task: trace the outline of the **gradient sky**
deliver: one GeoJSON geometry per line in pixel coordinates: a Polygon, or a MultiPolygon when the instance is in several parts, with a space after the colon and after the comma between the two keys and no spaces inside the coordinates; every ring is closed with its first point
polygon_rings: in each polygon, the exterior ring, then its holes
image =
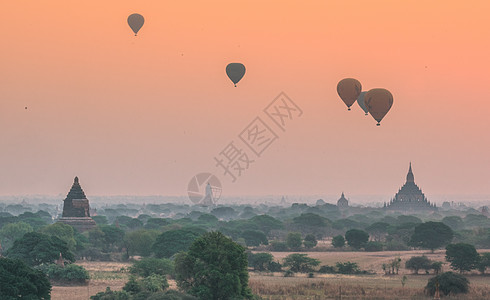
{"type": "Polygon", "coordinates": [[[489,1],[323,1],[65,1],[19,1],[2,2],[0,87],[0,195],[33,194],[66,194],[76,174],[88,195],[185,195],[188,181],[198,172],[210,172],[219,176],[223,184],[223,195],[300,194],[393,195],[403,183],[411,160],[416,181],[426,194],[490,195],[490,104],[488,94],[490,83],[490,36],[489,1]],[[302,117],[293,121],[287,129],[234,184],[214,166],[214,159],[282,90],[304,111],[302,117]],[[355,104],[349,113],[336,92],[336,83],[344,77],[356,77],[366,90],[379,87],[389,89],[394,96],[394,105],[380,127],[355,104]],[[235,89],[226,76],[224,67],[231,62],[242,62],[247,68],[246,75],[235,89]],[[146,22],[136,38],[125,21],[132,12],[144,15],[146,22]]]}

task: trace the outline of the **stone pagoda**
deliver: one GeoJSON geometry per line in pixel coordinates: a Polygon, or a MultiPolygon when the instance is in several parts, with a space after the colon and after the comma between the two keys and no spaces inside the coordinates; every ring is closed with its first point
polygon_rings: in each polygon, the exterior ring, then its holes
{"type": "Polygon", "coordinates": [[[337,207],[340,209],[347,209],[349,207],[348,202],[348,201],[345,197],[343,191],[341,197],[337,202],[337,207]]]}
{"type": "Polygon", "coordinates": [[[411,163],[410,164],[408,173],[406,177],[406,182],[399,190],[395,196],[391,199],[389,203],[384,203],[384,208],[389,210],[406,211],[433,211],[437,210],[435,204],[431,204],[427,199],[424,194],[419,187],[415,184],[414,177],[412,170],[411,163]]]}
{"type": "Polygon", "coordinates": [[[86,197],[79,183],[78,177],[75,177],[74,182],[64,202],[62,216],[58,221],[62,223],[70,225],[80,232],[86,231],[91,229],[95,227],[96,225],[95,221],[90,217],[90,210],[89,201],[86,197]]]}

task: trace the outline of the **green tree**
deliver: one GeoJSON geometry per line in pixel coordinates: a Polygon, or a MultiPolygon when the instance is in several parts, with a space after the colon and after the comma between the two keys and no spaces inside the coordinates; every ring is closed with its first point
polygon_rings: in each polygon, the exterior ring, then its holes
{"type": "Polygon", "coordinates": [[[305,236],[303,243],[305,247],[305,248],[310,249],[316,246],[318,242],[316,238],[313,234],[309,234],[305,236]]]}
{"type": "Polygon", "coordinates": [[[161,258],[169,258],[175,254],[181,251],[186,251],[190,246],[200,235],[194,231],[183,229],[177,229],[164,232],[157,237],[154,244],[152,246],[152,250],[156,257],[161,258]]]}
{"type": "Polygon", "coordinates": [[[434,263],[433,261],[430,268],[434,270],[434,274],[438,275],[439,274],[441,273],[442,269],[443,262],[439,261],[435,261],[434,263]]]}
{"type": "Polygon", "coordinates": [[[32,226],[24,222],[15,222],[17,223],[12,223],[4,225],[0,230],[0,240],[3,250],[6,250],[12,246],[15,240],[22,238],[23,235],[29,232],[32,232],[33,230],[32,226]]]}
{"type": "Polygon", "coordinates": [[[337,248],[341,248],[345,246],[345,240],[343,236],[342,235],[338,235],[334,237],[333,236],[332,243],[333,247],[337,248]]]}
{"type": "Polygon", "coordinates": [[[102,225],[98,226],[103,233],[104,233],[103,238],[104,245],[101,249],[111,250],[115,247],[117,247],[121,245],[123,241],[125,234],[124,230],[113,225],[102,225]]]}
{"type": "Polygon", "coordinates": [[[415,247],[420,247],[424,248],[429,249],[434,253],[434,249],[441,247],[450,243],[454,235],[452,229],[448,226],[443,223],[439,222],[432,222],[432,221],[417,225],[414,230],[414,233],[411,238],[410,244],[415,247]]]}
{"type": "Polygon", "coordinates": [[[85,284],[89,278],[89,274],[87,270],[81,266],[74,264],[69,264],[63,267],[56,264],[52,264],[48,265],[42,265],[40,269],[47,275],[49,279],[58,283],[67,284],[65,283],[74,284],[85,284]]]}
{"type": "Polygon", "coordinates": [[[170,223],[167,219],[163,218],[149,218],[144,226],[147,229],[158,229],[162,227],[170,224],[170,223]]]}
{"type": "Polygon", "coordinates": [[[462,243],[455,244],[451,244],[447,245],[446,250],[446,259],[451,265],[452,269],[459,270],[461,274],[465,271],[470,271],[476,268],[479,261],[479,255],[473,245],[462,243]]]}
{"type": "Polygon", "coordinates": [[[39,232],[46,234],[50,236],[54,236],[64,241],[67,245],[71,251],[74,251],[77,243],[76,242],[74,236],[74,230],[72,226],[62,223],[59,222],[43,227],[39,232]]]}
{"type": "Polygon", "coordinates": [[[326,228],[331,225],[331,222],[327,219],[323,217],[313,213],[305,213],[293,219],[293,225],[295,229],[303,233],[312,233],[318,236],[323,237],[326,228]]]}
{"type": "Polygon", "coordinates": [[[305,254],[293,253],[284,258],[283,263],[284,267],[290,267],[291,272],[300,272],[305,273],[309,272],[313,270],[313,267],[318,266],[321,262],[317,259],[311,258],[306,255],[308,254],[305,254]]]}
{"type": "Polygon", "coordinates": [[[369,238],[369,234],[366,232],[362,230],[356,229],[352,229],[348,231],[347,231],[345,235],[345,239],[346,239],[348,244],[355,249],[358,250],[366,244],[369,238]]]}
{"type": "Polygon", "coordinates": [[[439,289],[442,294],[447,296],[448,295],[454,295],[460,293],[467,293],[469,289],[469,281],[462,275],[451,272],[445,272],[429,279],[426,287],[426,291],[432,296],[434,296],[436,290],[436,286],[439,285],[439,289]]]}
{"type": "Polygon", "coordinates": [[[129,269],[131,274],[138,275],[142,277],[147,277],[153,274],[162,275],[173,274],[174,270],[173,263],[169,259],[149,258],[144,258],[135,262],[129,269]]]}
{"type": "Polygon", "coordinates": [[[445,217],[440,221],[450,227],[454,231],[463,229],[464,225],[463,220],[458,216],[449,216],[445,217]]]}
{"type": "Polygon", "coordinates": [[[74,262],[74,254],[69,249],[66,243],[58,238],[53,236],[53,237],[40,233],[34,232],[28,232],[20,239],[16,240],[11,248],[7,251],[6,256],[13,259],[19,259],[31,266],[36,266],[42,264],[48,264],[52,263],[59,258],[60,252],[64,259],[70,262],[74,262]]]}
{"type": "Polygon", "coordinates": [[[288,233],[286,241],[287,246],[291,249],[298,249],[301,247],[302,243],[302,238],[300,233],[297,233],[291,232],[289,233],[288,233]]]}
{"type": "Polygon", "coordinates": [[[361,273],[361,271],[357,263],[348,261],[346,262],[338,262],[336,263],[336,267],[338,271],[338,273],[343,274],[357,274],[361,273]]]}
{"type": "Polygon", "coordinates": [[[153,245],[159,232],[142,229],[139,229],[131,232],[126,233],[123,243],[126,249],[128,256],[141,255],[139,256],[147,257],[151,255],[152,251],[151,247],[148,245],[153,245]]]}
{"type": "Polygon", "coordinates": [[[365,245],[365,251],[372,252],[383,251],[383,243],[382,243],[378,241],[368,241],[365,245]]]}
{"type": "Polygon", "coordinates": [[[176,280],[179,287],[202,300],[252,299],[252,295],[248,283],[247,258],[244,248],[219,232],[208,232],[194,241],[190,247],[188,252],[182,252],[176,256],[175,261],[176,280]]]}
{"type": "Polygon", "coordinates": [[[425,256],[414,256],[407,260],[405,264],[405,268],[411,270],[416,274],[418,274],[418,271],[421,269],[429,270],[431,268],[431,264],[432,264],[431,260],[425,256]]]}
{"type": "Polygon", "coordinates": [[[281,241],[273,240],[275,241],[271,241],[270,245],[271,250],[274,251],[283,252],[288,251],[288,247],[286,243],[281,241]]]}
{"type": "Polygon", "coordinates": [[[127,292],[123,290],[124,291],[113,291],[108,287],[107,287],[105,292],[100,292],[95,295],[90,297],[91,300],[130,300],[132,299],[131,295],[127,292]]]}
{"type": "Polygon", "coordinates": [[[482,273],[480,274],[484,274],[486,270],[486,268],[490,268],[490,252],[486,252],[488,253],[482,253],[480,256],[480,257],[479,261],[477,265],[477,269],[482,273]]]}
{"type": "Polygon", "coordinates": [[[4,299],[8,300],[13,299],[51,299],[50,295],[51,291],[51,285],[46,275],[40,271],[30,267],[20,260],[14,260],[0,257],[0,299],[4,299]]]}
{"type": "Polygon", "coordinates": [[[136,218],[132,218],[127,216],[121,215],[123,216],[117,216],[116,219],[120,226],[126,227],[133,230],[139,228],[143,226],[143,222],[140,220],[136,218]]]}
{"type": "Polygon", "coordinates": [[[259,246],[260,244],[267,245],[268,245],[268,242],[267,237],[262,231],[256,230],[245,230],[241,235],[245,240],[247,246],[259,246]]]}
{"type": "Polygon", "coordinates": [[[372,224],[366,228],[367,232],[373,235],[375,240],[376,241],[380,241],[382,238],[387,232],[388,227],[391,226],[387,223],[383,222],[377,222],[372,224]]]}
{"type": "Polygon", "coordinates": [[[248,266],[252,267],[257,271],[264,271],[268,270],[270,265],[273,261],[273,257],[272,254],[268,253],[257,253],[255,254],[250,252],[248,255],[248,266]]]}
{"type": "Polygon", "coordinates": [[[249,220],[249,222],[254,224],[267,235],[270,235],[271,230],[276,230],[283,229],[284,225],[280,220],[274,218],[274,217],[267,215],[257,215],[259,216],[255,216],[249,220]]]}
{"type": "Polygon", "coordinates": [[[142,282],[142,288],[147,291],[155,293],[156,292],[160,292],[166,290],[169,286],[168,282],[165,276],[160,275],[156,274],[152,274],[142,279],[141,284],[142,282]]]}

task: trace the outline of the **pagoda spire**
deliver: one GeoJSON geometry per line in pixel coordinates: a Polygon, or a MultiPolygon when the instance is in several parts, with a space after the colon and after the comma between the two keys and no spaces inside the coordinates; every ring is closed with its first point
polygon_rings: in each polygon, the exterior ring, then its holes
{"type": "Polygon", "coordinates": [[[411,162],[410,161],[409,168],[409,169],[406,180],[407,183],[411,182],[414,183],[414,176],[412,170],[411,162]]]}

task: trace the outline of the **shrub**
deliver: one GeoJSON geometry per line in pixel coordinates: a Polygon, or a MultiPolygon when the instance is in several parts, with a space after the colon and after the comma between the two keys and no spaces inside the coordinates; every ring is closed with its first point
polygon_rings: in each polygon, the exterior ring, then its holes
{"type": "Polygon", "coordinates": [[[271,263],[270,261],[268,268],[270,272],[281,272],[282,270],[282,265],[280,263],[273,261],[271,263]]]}
{"type": "Polygon", "coordinates": [[[284,277],[294,277],[294,272],[290,270],[288,270],[284,273],[284,277]]]}
{"type": "Polygon", "coordinates": [[[383,244],[381,242],[373,241],[369,241],[365,246],[365,250],[369,252],[383,251],[383,244]]]}
{"type": "Polygon", "coordinates": [[[460,293],[467,293],[469,289],[469,283],[468,279],[461,275],[451,272],[446,272],[431,278],[428,281],[428,283],[425,289],[432,297],[435,294],[437,282],[439,285],[439,289],[442,294],[447,295],[451,294],[452,295],[460,293]]]}
{"type": "Polygon", "coordinates": [[[431,269],[431,265],[432,263],[430,259],[429,259],[425,256],[414,256],[407,260],[405,264],[405,268],[408,269],[412,270],[416,275],[420,269],[425,269],[426,271],[430,269],[431,269]]]}
{"type": "Polygon", "coordinates": [[[277,241],[273,241],[269,244],[271,245],[271,250],[274,251],[280,251],[278,252],[288,251],[288,247],[286,243],[285,242],[277,241]]]}
{"type": "Polygon", "coordinates": [[[342,235],[338,235],[334,237],[333,237],[332,241],[332,245],[336,248],[340,248],[344,247],[345,243],[345,240],[343,236],[342,235]]]}
{"type": "Polygon", "coordinates": [[[163,275],[153,274],[149,276],[143,279],[142,279],[141,283],[144,290],[151,292],[158,292],[163,291],[169,287],[169,285],[165,276],[163,275]]]}
{"type": "Polygon", "coordinates": [[[105,292],[100,292],[95,295],[90,297],[91,300],[129,300],[131,299],[131,295],[125,291],[113,291],[108,287],[107,287],[105,292]]]}
{"type": "Polygon", "coordinates": [[[338,262],[337,261],[336,266],[338,270],[338,273],[343,274],[357,274],[361,273],[361,271],[357,263],[348,261],[344,263],[340,262],[338,262]]]}
{"type": "Polygon", "coordinates": [[[73,264],[69,264],[64,267],[55,264],[51,264],[41,268],[43,272],[47,275],[50,280],[61,283],[73,283],[86,284],[89,278],[89,274],[86,269],[81,266],[73,264]]]}
{"type": "Polygon", "coordinates": [[[174,275],[174,269],[172,261],[167,259],[149,258],[144,258],[139,261],[136,261],[129,269],[132,274],[138,275],[142,277],[147,277],[153,274],[162,275],[174,275]]]}
{"type": "Polygon", "coordinates": [[[325,266],[321,266],[318,272],[320,273],[327,274],[334,274],[338,272],[336,270],[335,267],[327,265],[323,265],[325,266]]]}
{"type": "Polygon", "coordinates": [[[284,258],[283,265],[287,267],[290,267],[290,270],[294,272],[300,272],[304,273],[309,272],[313,270],[313,267],[318,266],[321,262],[317,259],[311,258],[306,255],[308,254],[303,254],[293,253],[284,258]]]}

